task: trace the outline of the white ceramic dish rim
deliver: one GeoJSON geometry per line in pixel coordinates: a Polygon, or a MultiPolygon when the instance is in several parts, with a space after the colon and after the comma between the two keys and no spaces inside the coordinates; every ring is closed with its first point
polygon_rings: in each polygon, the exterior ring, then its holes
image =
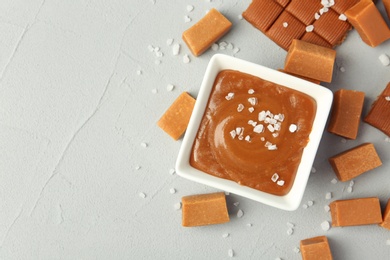
{"type": "Polygon", "coordinates": [[[233,57],[221,54],[216,54],[211,59],[206,70],[189,124],[181,145],[176,163],[176,172],[181,176],[190,180],[245,197],[280,209],[293,211],[298,208],[303,196],[319,144],[321,139],[331,106],[333,98],[333,93],[328,89],[324,87],[272,69],[256,64],[233,57]],[[312,97],[317,102],[317,109],[310,136],[310,140],[304,150],[294,183],[289,193],[283,196],[278,196],[267,193],[248,187],[240,185],[236,182],[216,177],[199,170],[191,166],[189,160],[193,143],[195,138],[207,105],[209,97],[211,91],[216,77],[219,72],[227,69],[236,70],[256,76],[261,78],[305,93],[312,97]]]}

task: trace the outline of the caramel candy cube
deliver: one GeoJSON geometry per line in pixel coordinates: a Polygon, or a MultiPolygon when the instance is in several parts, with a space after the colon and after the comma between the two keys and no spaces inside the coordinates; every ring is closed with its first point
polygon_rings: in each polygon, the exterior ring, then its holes
{"type": "Polygon", "coordinates": [[[281,6],[273,0],[253,0],[252,2],[243,14],[243,18],[255,27],[264,33],[266,32],[282,12],[283,10],[282,6],[281,6]]]}
{"type": "Polygon", "coordinates": [[[344,13],[350,22],[358,32],[363,41],[370,46],[375,47],[387,40],[390,39],[390,30],[387,25],[374,3],[370,0],[362,0],[344,13]]]}
{"type": "Polygon", "coordinates": [[[186,227],[200,226],[213,224],[217,224],[224,223],[229,221],[229,217],[227,209],[225,195],[222,191],[217,193],[205,194],[198,195],[186,196],[182,198],[182,225],[186,227]]]}
{"type": "Polygon", "coordinates": [[[302,259],[305,260],[333,260],[327,237],[325,236],[317,236],[319,237],[315,237],[303,240],[300,241],[300,250],[302,255],[302,259]]]}
{"type": "Polygon", "coordinates": [[[332,45],[336,45],[341,44],[344,40],[348,31],[352,28],[350,24],[346,21],[343,21],[339,19],[338,20],[339,14],[332,10],[330,10],[322,15],[321,15],[320,19],[316,20],[313,24],[314,28],[314,31],[332,45]]]}
{"type": "Polygon", "coordinates": [[[183,33],[182,37],[184,41],[195,56],[199,56],[211,46],[215,42],[219,39],[229,31],[232,25],[232,23],[219,12],[213,8],[199,21],[183,33]]]}
{"type": "Polygon", "coordinates": [[[179,139],[185,131],[189,122],[195,103],[195,99],[188,94],[187,92],[183,92],[172,104],[162,116],[157,123],[158,126],[168,134],[175,140],[179,139]]]}
{"type": "Polygon", "coordinates": [[[365,118],[364,117],[364,121],[380,130],[387,135],[390,136],[390,81],[387,86],[377,99],[373,104],[369,112],[365,118]]]}
{"type": "Polygon", "coordinates": [[[374,224],[378,224],[382,222],[382,217],[379,199],[374,197],[372,198],[362,198],[346,200],[338,200],[334,201],[330,204],[330,208],[332,221],[332,226],[335,227],[352,226],[374,224]]]}
{"type": "Polygon", "coordinates": [[[346,151],[328,159],[339,180],[342,181],[347,181],[352,179],[368,171],[383,165],[372,143],[366,143],[346,151]]]}
{"type": "Polygon", "coordinates": [[[320,10],[323,6],[322,7],[321,1],[305,0],[291,0],[290,4],[287,6],[285,10],[287,11],[298,19],[306,25],[310,25],[315,19],[315,18],[314,14],[320,10]]]}
{"type": "Polygon", "coordinates": [[[301,39],[303,41],[307,42],[321,46],[328,48],[332,48],[333,46],[328,42],[316,33],[314,32],[306,32],[301,39]]]}
{"type": "Polygon", "coordinates": [[[332,49],[320,46],[299,40],[293,40],[285,60],[285,66],[284,68],[287,72],[295,74],[325,82],[331,82],[333,71],[334,63],[336,55],[336,51],[332,49]]]}
{"type": "Polygon", "coordinates": [[[390,230],[390,198],[387,203],[387,205],[385,211],[383,215],[383,223],[382,221],[381,226],[385,228],[390,230]]]}
{"type": "Polygon", "coordinates": [[[390,18],[390,0],[384,0],[382,1],[385,7],[385,8],[388,18],[390,18]]]}
{"type": "Polygon", "coordinates": [[[267,36],[277,44],[284,49],[287,50],[289,49],[293,39],[297,39],[302,37],[306,30],[305,25],[292,15],[287,12],[283,12],[274,23],[266,33],[267,36]],[[285,22],[288,25],[285,28],[285,22]]]}
{"type": "Polygon", "coordinates": [[[330,122],[328,127],[328,131],[335,134],[345,137],[349,139],[356,139],[358,132],[359,125],[365,96],[364,92],[349,90],[341,89],[336,91],[334,95],[333,107],[330,122]]]}

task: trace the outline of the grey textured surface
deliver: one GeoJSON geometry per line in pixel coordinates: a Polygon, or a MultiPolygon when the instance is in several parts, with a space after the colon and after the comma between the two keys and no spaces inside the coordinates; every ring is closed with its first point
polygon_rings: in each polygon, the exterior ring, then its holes
{"type": "MultiPolygon", "coordinates": [[[[0,259],[227,259],[231,248],[238,259],[301,259],[300,253],[293,252],[301,239],[321,235],[327,235],[335,259],[388,259],[390,254],[390,232],[376,225],[322,230],[321,223],[332,219],[323,207],[335,199],[379,196],[383,209],[390,196],[390,143],[385,135],[367,124],[361,123],[357,140],[344,142],[341,138],[325,132],[314,165],[316,172],[311,175],[302,203],[315,202],[312,206],[291,212],[281,211],[232,194],[227,197],[231,221],[227,224],[195,228],[181,228],[181,212],[173,207],[185,195],[217,191],[169,173],[174,166],[181,141],[175,142],[155,125],[159,117],[183,90],[196,96],[209,59],[216,51],[210,50],[198,58],[193,57],[181,39],[181,33],[204,15],[206,10],[215,7],[233,21],[233,28],[222,40],[241,49],[236,55],[229,49],[217,51],[276,69],[283,67],[285,52],[245,21],[237,18],[249,4],[250,0],[199,0],[154,0],[84,0],[0,0],[0,259]],[[335,176],[327,161],[328,157],[364,142],[374,142],[384,165],[355,179],[352,194],[347,191],[348,183],[330,183],[335,176]],[[182,46],[176,57],[166,42],[171,38],[182,46]],[[149,45],[161,48],[162,58],[147,49],[149,45]],[[293,234],[288,235],[288,222],[294,223],[293,234]],[[190,64],[183,63],[184,54],[190,55],[190,64]],[[332,200],[325,200],[326,192],[332,192],[332,200]],[[174,84],[174,91],[167,91],[167,84],[174,84]],[[240,219],[236,215],[240,209],[245,213],[240,219]],[[187,5],[193,5],[193,11],[187,11],[187,5]],[[185,15],[193,21],[186,23],[185,15]],[[170,188],[177,192],[171,195],[170,188]]],[[[355,31],[351,31],[345,43],[337,48],[337,65],[332,83],[326,85],[333,90],[341,88],[361,90],[366,93],[364,116],[375,98],[390,80],[390,67],[384,67],[378,60],[380,53],[390,54],[390,40],[375,49],[365,45],[355,31]]],[[[383,5],[379,1],[378,6],[384,15],[383,5]]]]}

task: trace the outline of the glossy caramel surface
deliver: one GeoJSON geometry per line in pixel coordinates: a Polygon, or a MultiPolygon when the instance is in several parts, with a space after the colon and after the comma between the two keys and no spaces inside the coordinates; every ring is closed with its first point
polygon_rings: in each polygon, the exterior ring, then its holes
{"type": "Polygon", "coordinates": [[[288,193],[292,186],[301,158],[303,150],[308,141],[316,111],[316,102],[310,96],[295,90],[269,82],[254,76],[237,71],[226,70],[219,73],[214,83],[210,98],[193,146],[190,161],[192,166],[209,174],[234,181],[240,184],[269,193],[277,195],[284,195],[288,193]],[[263,132],[255,131],[255,125],[263,124],[263,132]],[[298,126],[296,131],[290,132],[290,125],[298,126]],[[264,113],[266,113],[268,118],[264,120],[264,113]],[[236,131],[239,127],[241,131],[236,131]],[[260,112],[263,116],[259,116],[260,112]]]}

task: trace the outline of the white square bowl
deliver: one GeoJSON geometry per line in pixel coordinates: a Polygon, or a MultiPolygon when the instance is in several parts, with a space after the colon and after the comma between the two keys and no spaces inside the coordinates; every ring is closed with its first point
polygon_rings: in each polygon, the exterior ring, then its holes
{"type": "Polygon", "coordinates": [[[320,142],[333,100],[333,95],[330,90],[321,86],[275,70],[229,56],[220,54],[216,54],[211,59],[207,68],[195,105],[189,124],[180,149],[176,164],[176,172],[181,176],[190,180],[236,194],[278,208],[291,211],[298,208],[303,196],[311,170],[314,159],[320,142]],[[214,82],[219,72],[227,69],[240,71],[289,88],[297,90],[310,96],[316,101],[317,107],[311,133],[309,137],[310,139],[307,145],[304,149],[294,182],[291,189],[286,195],[282,196],[274,195],[245,186],[240,185],[233,181],[216,177],[195,168],[190,165],[190,158],[192,147],[205,111],[214,82]]]}

